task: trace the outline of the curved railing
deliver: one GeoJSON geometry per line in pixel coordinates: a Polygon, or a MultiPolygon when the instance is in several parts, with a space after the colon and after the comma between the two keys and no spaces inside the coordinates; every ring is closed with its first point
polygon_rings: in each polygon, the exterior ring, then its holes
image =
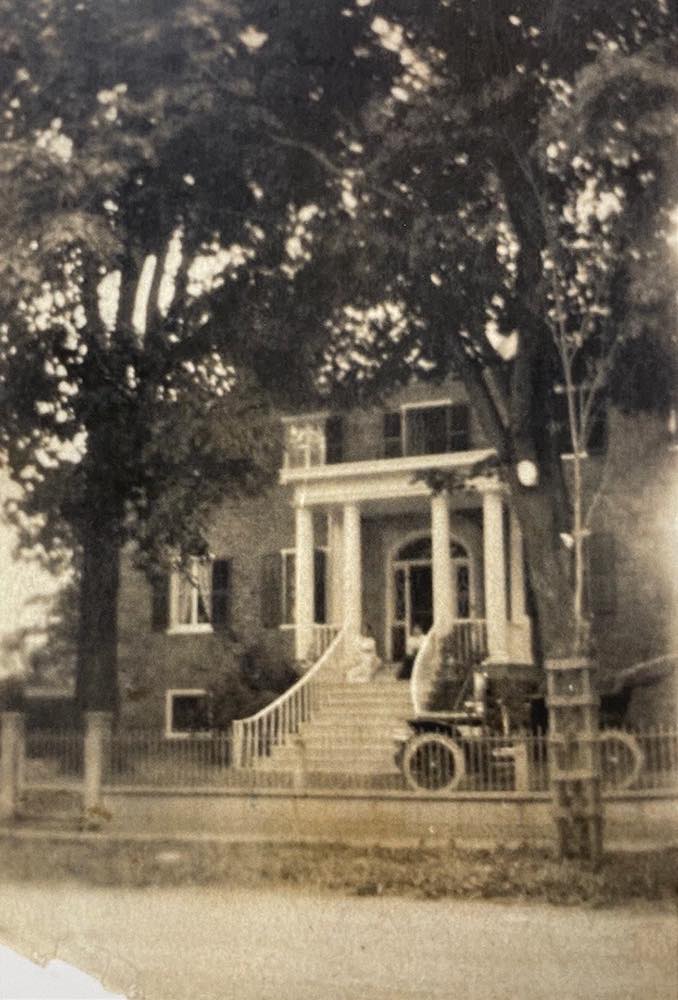
{"type": "Polygon", "coordinates": [[[252,767],[258,759],[270,757],[275,747],[284,745],[297,735],[301,724],[310,720],[318,709],[322,684],[336,674],[344,665],[345,632],[339,631],[317,661],[295,684],[271,703],[252,716],[232,721],[233,761],[233,767],[252,767]]]}
{"type": "Polygon", "coordinates": [[[416,716],[427,711],[430,698],[440,671],[441,651],[449,653],[457,663],[463,665],[470,671],[487,657],[487,628],[485,619],[457,619],[452,625],[449,632],[444,638],[436,635],[435,626],[427,634],[418,651],[413,666],[410,685],[413,709],[416,716]],[[445,650],[440,649],[445,642],[445,650]]]}
{"type": "Polygon", "coordinates": [[[420,645],[414,661],[410,682],[410,690],[413,710],[416,717],[426,711],[427,706],[438,671],[438,643],[435,628],[431,628],[420,645]]]}

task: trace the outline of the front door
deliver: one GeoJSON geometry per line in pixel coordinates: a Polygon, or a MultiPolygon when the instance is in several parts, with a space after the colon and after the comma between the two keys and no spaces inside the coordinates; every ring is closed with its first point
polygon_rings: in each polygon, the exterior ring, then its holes
{"type": "MultiPolygon", "coordinates": [[[[393,564],[393,595],[391,629],[391,660],[401,662],[414,645],[411,641],[414,636],[425,635],[433,625],[433,598],[430,536],[419,536],[416,540],[408,543],[397,552],[393,564]]],[[[468,619],[471,615],[473,586],[470,561],[466,549],[452,539],[450,549],[454,616],[460,619],[468,619]]]]}
{"type": "Polygon", "coordinates": [[[429,631],[433,623],[432,574],[430,561],[398,561],[394,567],[395,604],[392,631],[392,658],[396,661],[402,660],[407,652],[412,636],[417,634],[424,635],[429,631]]]}

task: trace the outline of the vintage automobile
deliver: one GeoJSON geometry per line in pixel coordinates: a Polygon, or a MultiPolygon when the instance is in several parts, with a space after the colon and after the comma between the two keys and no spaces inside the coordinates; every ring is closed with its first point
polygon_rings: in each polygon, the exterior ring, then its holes
{"type": "MultiPolygon", "coordinates": [[[[422,713],[408,721],[409,738],[398,741],[396,760],[409,788],[431,794],[450,792],[459,788],[505,790],[547,787],[547,741],[535,735],[537,723],[546,733],[547,717],[543,699],[534,699],[533,716],[535,724],[531,732],[512,733],[500,705],[493,699],[491,688],[485,686],[483,698],[467,701],[456,710],[422,713]]],[[[641,663],[620,672],[601,692],[601,720],[604,728],[599,732],[603,790],[624,790],[636,784],[645,764],[644,737],[625,728],[628,708],[634,691],[674,678],[677,672],[678,656],[666,656],[641,663]]],[[[676,748],[672,746],[670,756],[674,757],[676,748]]]]}

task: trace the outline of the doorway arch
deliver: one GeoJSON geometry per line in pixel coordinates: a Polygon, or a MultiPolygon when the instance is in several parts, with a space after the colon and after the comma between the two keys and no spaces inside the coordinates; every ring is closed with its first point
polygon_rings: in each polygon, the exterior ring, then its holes
{"type": "MultiPolygon", "coordinates": [[[[388,607],[386,645],[391,661],[400,661],[416,646],[419,636],[427,633],[433,625],[432,551],[430,531],[421,531],[402,538],[391,550],[388,563],[387,598],[388,607]]],[[[475,557],[467,541],[453,532],[450,537],[450,555],[452,582],[453,618],[468,619],[474,616],[477,603],[478,576],[475,557]]]]}

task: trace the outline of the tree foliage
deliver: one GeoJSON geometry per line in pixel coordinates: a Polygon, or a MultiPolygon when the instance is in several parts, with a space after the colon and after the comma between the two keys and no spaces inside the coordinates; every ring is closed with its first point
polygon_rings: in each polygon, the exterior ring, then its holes
{"type": "Polygon", "coordinates": [[[525,0],[384,0],[380,4],[292,1],[154,0],[27,0],[22,5],[0,2],[3,197],[0,203],[2,446],[27,496],[17,516],[38,527],[48,550],[74,544],[82,557],[80,667],[90,678],[85,702],[110,701],[114,662],[116,573],[100,574],[102,560],[116,568],[121,543],[133,536],[149,553],[166,544],[193,551],[205,545],[206,514],[215,497],[258,487],[272,463],[264,432],[270,401],[297,403],[315,393],[352,400],[412,377],[441,378],[453,370],[461,376],[503,464],[527,536],[530,575],[546,647],[567,648],[571,591],[567,558],[558,539],[571,516],[553,438],[553,387],[560,377],[565,342],[579,379],[599,370],[605,338],[615,346],[605,388],[626,405],[668,405],[672,378],[674,274],[666,248],[675,204],[675,6],[658,0],[530,3],[525,0]],[[515,472],[522,459],[539,466],[538,489],[526,489],[515,472]]]}
{"type": "Polygon", "coordinates": [[[82,703],[110,705],[115,693],[116,602],[120,548],[129,537],[152,556],[169,544],[181,551],[204,551],[208,511],[217,499],[259,488],[274,467],[275,452],[268,426],[271,400],[304,398],[313,364],[312,288],[304,287],[303,268],[314,220],[303,207],[327,185],[324,170],[299,147],[311,133],[328,143],[327,100],[336,114],[357,97],[361,77],[336,73],[336,60],[351,62],[351,26],[336,35],[331,59],[322,54],[323,14],[292,15],[285,32],[262,52],[273,10],[270,4],[237,5],[214,0],[172,0],[168,3],[48,0],[0,4],[2,48],[0,160],[4,179],[0,213],[0,283],[4,321],[0,332],[1,444],[25,495],[13,512],[32,543],[39,539],[49,556],[75,549],[81,576],[79,675],[88,678],[82,703]],[[308,73],[295,73],[301,59],[308,73]]]}

